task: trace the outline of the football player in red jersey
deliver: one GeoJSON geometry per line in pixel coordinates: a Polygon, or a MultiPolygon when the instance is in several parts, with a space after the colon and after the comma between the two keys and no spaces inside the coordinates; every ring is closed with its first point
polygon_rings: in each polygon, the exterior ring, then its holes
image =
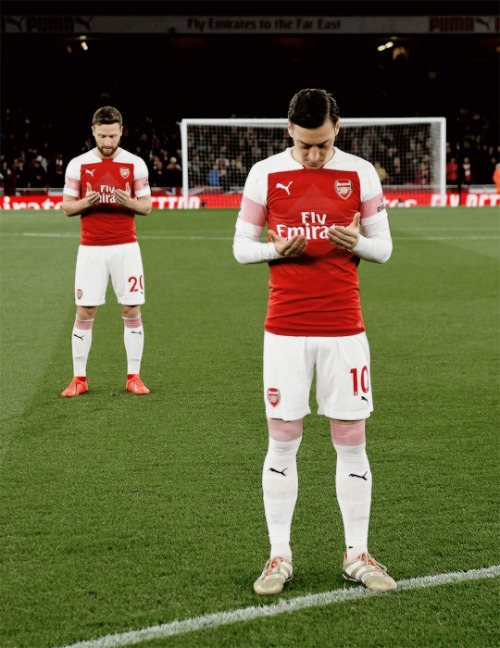
{"type": "Polygon", "coordinates": [[[395,591],[398,585],[368,551],[368,532],[371,503],[372,477],[366,450],[365,421],[373,411],[370,372],[370,352],[361,311],[357,267],[361,259],[377,263],[385,263],[392,255],[392,240],[379,176],[371,163],[337,148],[334,141],[341,127],[338,106],[330,92],[318,89],[303,89],[292,98],[289,107],[289,131],[293,146],[254,165],[248,174],[236,226],[233,249],[236,260],[244,264],[267,262],[270,268],[270,290],[264,336],[263,384],[269,439],[262,477],[264,507],[270,542],[270,557],[253,588],[257,594],[278,594],[293,576],[292,551],[290,545],[291,526],[298,490],[296,457],[302,438],[304,417],[311,412],[308,399],[315,374],[318,412],[329,419],[331,439],[336,452],[336,493],[343,520],[346,546],[343,558],[343,578],[378,592],[395,591]],[[259,241],[265,225],[268,229],[269,243],[259,241]]]}
{"type": "Polygon", "coordinates": [[[76,316],[72,333],[73,381],[61,394],[65,397],[76,396],[88,391],[87,376],[87,363],[92,341],[92,328],[98,306],[105,303],[106,291],[110,278],[120,307],[124,323],[124,341],[127,359],[127,372],[126,389],[135,394],[151,393],[139,377],[144,345],[144,333],[140,306],[145,303],[145,288],[142,258],[136,234],[135,215],[148,215],[152,207],[147,166],[141,158],[121,148],[120,143],[123,127],[122,115],[115,107],[105,106],[96,111],[92,120],[92,131],[96,145],[93,149],[71,160],[67,166],[62,209],[66,216],[81,216],[81,236],[76,265],[75,280],[76,316]]]}

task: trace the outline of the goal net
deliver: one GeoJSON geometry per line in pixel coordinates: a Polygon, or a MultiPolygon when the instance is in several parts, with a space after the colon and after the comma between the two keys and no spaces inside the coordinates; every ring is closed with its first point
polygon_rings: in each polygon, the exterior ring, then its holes
{"type": "MultiPolygon", "coordinates": [[[[380,175],[387,206],[446,205],[446,119],[427,118],[341,118],[341,127],[335,143],[338,148],[366,159],[373,163],[380,175]]],[[[206,207],[239,207],[246,177],[251,167],[255,162],[282,151],[293,144],[288,134],[286,119],[189,119],[181,121],[182,168],[183,180],[181,207],[195,208],[206,207]]]]}

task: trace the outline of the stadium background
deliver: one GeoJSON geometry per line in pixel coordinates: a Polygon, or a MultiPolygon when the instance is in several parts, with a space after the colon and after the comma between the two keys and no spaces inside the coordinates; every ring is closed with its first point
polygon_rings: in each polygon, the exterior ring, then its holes
{"type": "MultiPolygon", "coordinates": [[[[259,480],[267,437],[260,394],[262,325],[267,300],[267,266],[241,267],[231,255],[236,210],[159,211],[137,222],[148,283],[148,301],[143,314],[148,333],[143,369],[151,394],[145,402],[124,392],[122,326],[112,294],[100,310],[89,370],[89,398],[60,399],[70,368],[70,327],[74,320],[73,273],[80,223],[54,211],[1,211],[0,558],[1,648],[96,647],[139,644],[145,648],[435,648],[491,648],[500,646],[498,566],[498,330],[498,212],[492,208],[389,210],[395,247],[390,264],[361,264],[364,316],[370,331],[378,409],[370,421],[370,457],[376,478],[370,539],[372,552],[387,564],[402,588],[397,596],[372,598],[343,582],[339,568],[343,529],[334,496],[333,451],[322,417],[310,416],[301,453],[301,489],[294,531],[297,573],[277,605],[254,596],[251,585],[268,549],[259,480]],[[318,607],[292,608],[311,596],[325,597],[318,607]]],[[[305,85],[325,85],[337,95],[344,115],[445,113],[452,129],[462,116],[479,115],[493,133],[498,124],[498,58],[496,37],[453,33],[411,38],[411,75],[394,76],[388,51],[377,58],[372,35],[323,37],[226,36],[194,39],[123,34],[92,41],[86,53],[75,40],[72,55],[60,34],[2,33],[2,150],[9,150],[9,135],[34,146],[45,141],[73,156],[86,144],[91,114],[105,95],[122,109],[133,138],[154,127],[166,133],[184,116],[283,115],[292,92],[305,85]]],[[[342,15],[366,10],[366,3],[257,3],[250,6],[261,14],[285,14],[279,7],[324,14],[323,5],[342,15]]],[[[120,11],[152,13],[150,4],[56,2],[44,6],[50,13],[71,6],[85,16],[119,7],[120,11]]],[[[492,15],[491,3],[436,2],[425,6],[427,12],[492,15]]],[[[423,2],[378,3],[376,11],[422,13],[423,2]]],[[[33,14],[33,7],[20,2],[1,4],[2,17],[33,14]]],[[[198,16],[209,10],[223,12],[221,4],[198,3],[198,16]]],[[[191,3],[161,3],[161,9],[192,9],[191,3]]],[[[239,2],[221,3],[236,13],[239,2]]]]}
{"type": "Polygon", "coordinates": [[[343,117],[446,116],[450,154],[461,155],[464,138],[471,137],[474,156],[479,156],[483,145],[490,149],[489,171],[479,174],[479,162],[471,161],[478,183],[491,182],[492,150],[499,163],[499,61],[498,20],[495,28],[466,30],[452,22],[428,34],[394,33],[327,34],[287,33],[218,34],[140,33],[88,33],[84,51],[77,31],[60,34],[50,21],[20,33],[9,16],[81,16],[81,28],[92,15],[136,15],[137,25],[153,15],[211,16],[215,17],[270,16],[433,16],[458,17],[498,15],[498,3],[489,1],[463,2],[254,2],[250,9],[237,2],[109,2],[65,3],[57,0],[40,10],[40,3],[6,1],[2,5],[2,112],[1,135],[2,153],[9,162],[23,149],[30,158],[30,150],[49,159],[60,153],[65,163],[88,144],[89,124],[93,110],[107,102],[122,109],[127,128],[124,144],[133,151],[139,143],[146,159],[152,147],[165,149],[169,156],[180,157],[178,122],[184,117],[285,117],[290,96],[302,87],[325,87],[336,95],[343,117]],[[378,52],[376,48],[390,38],[396,43],[393,48],[378,52]]]}

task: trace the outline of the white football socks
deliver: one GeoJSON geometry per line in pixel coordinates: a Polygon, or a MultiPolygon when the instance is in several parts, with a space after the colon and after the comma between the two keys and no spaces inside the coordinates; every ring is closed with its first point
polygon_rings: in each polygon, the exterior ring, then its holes
{"type": "Polygon", "coordinates": [[[83,320],[75,318],[74,326],[72,332],[72,348],[73,370],[73,376],[86,376],[86,370],[87,362],[92,342],[92,327],[95,319],[83,320]]]}
{"type": "Polygon", "coordinates": [[[141,363],[143,354],[144,344],[144,330],[140,314],[138,317],[130,318],[123,317],[124,323],[124,342],[127,358],[127,374],[140,374],[141,363]]]}
{"type": "Polygon", "coordinates": [[[368,551],[368,534],[370,515],[372,480],[369,462],[366,452],[366,442],[355,446],[334,445],[337,455],[336,478],[336,487],[337,497],[343,520],[346,546],[347,550],[347,559],[351,560],[359,555],[368,551]]]}
{"type": "Polygon", "coordinates": [[[291,525],[298,492],[298,480],[296,460],[297,453],[301,442],[301,438],[289,441],[279,441],[269,438],[268,451],[264,462],[262,480],[263,496],[266,520],[271,544],[270,557],[280,556],[292,560],[292,552],[290,546],[291,525]]]}

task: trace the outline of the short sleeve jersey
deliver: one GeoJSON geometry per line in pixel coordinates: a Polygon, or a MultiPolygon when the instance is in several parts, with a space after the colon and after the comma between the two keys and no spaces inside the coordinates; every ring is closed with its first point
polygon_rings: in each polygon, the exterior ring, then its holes
{"type": "Polygon", "coordinates": [[[98,205],[81,215],[81,244],[97,246],[137,242],[134,214],[117,203],[114,195],[115,189],[125,189],[129,185],[132,197],[142,197],[150,194],[147,166],[141,158],[122,149],[114,159],[101,159],[91,150],[71,160],[67,166],[65,179],[64,194],[78,198],[84,198],[87,192],[87,185],[100,193],[100,201],[98,205]]]}
{"type": "Polygon", "coordinates": [[[303,234],[307,240],[305,251],[298,257],[270,261],[270,290],[265,329],[274,334],[297,336],[345,336],[357,334],[365,330],[360,303],[357,266],[360,259],[349,251],[339,249],[329,242],[327,232],[332,225],[348,226],[357,212],[361,212],[361,224],[386,213],[380,180],[373,165],[360,157],[348,154],[336,148],[332,159],[320,169],[309,170],[293,159],[290,148],[283,152],[256,163],[250,170],[245,185],[241,209],[238,218],[261,229],[267,224],[268,229],[287,239],[297,234],[303,234]]]}

